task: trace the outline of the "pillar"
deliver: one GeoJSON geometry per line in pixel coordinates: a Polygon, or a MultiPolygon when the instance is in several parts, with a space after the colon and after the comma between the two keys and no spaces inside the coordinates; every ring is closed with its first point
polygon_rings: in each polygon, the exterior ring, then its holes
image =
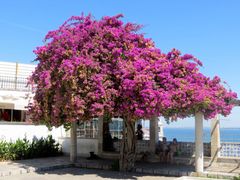
{"type": "Polygon", "coordinates": [[[162,140],[164,136],[163,124],[161,119],[159,119],[158,124],[159,131],[158,132],[160,142],[161,140],[162,142],[162,140]]]}
{"type": "Polygon", "coordinates": [[[71,132],[70,137],[71,141],[69,142],[71,142],[70,157],[70,161],[73,163],[75,163],[77,159],[77,124],[76,122],[72,122],[71,124],[71,128],[70,132],[71,130],[70,134],[71,132]]]}
{"type": "Polygon", "coordinates": [[[21,113],[21,117],[20,121],[23,122],[27,121],[24,119],[25,114],[24,116],[24,113],[26,113],[22,110],[20,111],[21,113]]]}
{"type": "Polygon", "coordinates": [[[201,112],[197,112],[195,115],[195,171],[198,173],[203,173],[204,169],[204,159],[203,142],[203,114],[201,112]]]}
{"type": "Polygon", "coordinates": [[[150,122],[150,145],[149,143],[150,147],[150,153],[155,154],[155,149],[156,151],[157,144],[159,140],[158,125],[158,117],[155,117],[151,119],[150,122]]]}
{"type": "Polygon", "coordinates": [[[218,116],[215,117],[215,118],[211,120],[211,154],[212,162],[217,160],[220,155],[220,124],[218,116]]]}
{"type": "Polygon", "coordinates": [[[98,154],[100,157],[103,151],[103,117],[99,117],[98,120],[98,154]]]}
{"type": "Polygon", "coordinates": [[[13,118],[13,109],[11,109],[10,119],[11,123],[14,119],[13,118]]]}

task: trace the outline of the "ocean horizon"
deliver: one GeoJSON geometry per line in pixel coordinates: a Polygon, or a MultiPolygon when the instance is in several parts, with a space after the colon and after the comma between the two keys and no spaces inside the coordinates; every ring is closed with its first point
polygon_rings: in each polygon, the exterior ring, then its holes
{"type": "MultiPolygon", "coordinates": [[[[195,142],[195,128],[187,127],[176,127],[178,128],[170,127],[164,127],[163,131],[164,137],[166,137],[168,141],[172,141],[173,138],[175,138],[180,142],[195,142]]],[[[240,128],[232,128],[226,127],[228,128],[220,128],[220,141],[223,142],[240,142],[240,128]]],[[[203,136],[203,141],[206,142],[210,142],[211,136],[211,129],[208,127],[204,127],[203,136]]]]}

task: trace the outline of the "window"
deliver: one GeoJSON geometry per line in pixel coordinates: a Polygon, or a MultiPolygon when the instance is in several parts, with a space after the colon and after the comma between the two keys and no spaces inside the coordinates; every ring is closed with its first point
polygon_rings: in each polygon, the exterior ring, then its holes
{"type": "MultiPolygon", "coordinates": [[[[77,130],[77,137],[80,138],[98,138],[98,118],[93,118],[93,120],[85,122],[79,122],[79,124],[77,130]]],[[[122,119],[120,118],[112,118],[112,120],[109,124],[109,130],[113,139],[121,139],[122,137],[122,132],[123,126],[122,119]]]]}
{"type": "Polygon", "coordinates": [[[122,139],[122,138],[123,122],[121,118],[112,118],[112,122],[110,123],[109,124],[109,128],[111,135],[113,139],[122,139]]]}
{"type": "Polygon", "coordinates": [[[7,122],[26,122],[26,111],[19,110],[7,109],[0,109],[0,121],[7,122]]]}
{"type": "Polygon", "coordinates": [[[98,136],[98,120],[99,119],[95,118],[91,121],[84,122],[80,122],[78,127],[77,130],[77,137],[82,138],[97,138],[98,136]]]}

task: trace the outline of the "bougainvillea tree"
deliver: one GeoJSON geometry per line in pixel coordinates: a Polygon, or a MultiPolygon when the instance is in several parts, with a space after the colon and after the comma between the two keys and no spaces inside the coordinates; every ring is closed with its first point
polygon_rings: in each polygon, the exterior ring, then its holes
{"type": "Polygon", "coordinates": [[[177,117],[184,117],[192,115],[198,111],[203,112],[206,118],[210,118],[219,113],[225,115],[229,114],[232,107],[228,101],[235,97],[235,94],[228,91],[220,84],[219,78],[209,79],[199,72],[198,66],[200,62],[190,55],[181,55],[179,51],[174,50],[167,54],[165,54],[155,47],[151,39],[146,38],[141,34],[136,33],[140,26],[130,23],[125,24],[119,19],[121,15],[111,17],[104,17],[98,21],[89,16],[72,17],[67,21],[57,30],[49,32],[46,37],[46,45],[38,47],[35,51],[39,63],[29,82],[36,85],[35,97],[29,107],[29,112],[34,122],[39,123],[44,123],[50,126],[68,125],[70,122],[91,120],[94,117],[106,116],[110,117],[117,116],[122,117],[124,125],[120,156],[120,170],[130,170],[134,167],[135,157],[135,122],[140,119],[150,119],[156,116],[163,116],[172,118],[177,117]]]}
{"type": "Polygon", "coordinates": [[[205,119],[209,119],[213,118],[218,114],[225,116],[229,115],[234,105],[232,101],[237,98],[237,93],[227,90],[221,82],[220,78],[216,76],[212,79],[203,75],[203,74],[199,72],[199,67],[203,65],[200,61],[191,55],[187,54],[181,55],[180,51],[174,49],[167,54],[163,54],[163,57],[167,59],[171,63],[170,72],[171,70],[170,76],[167,81],[167,83],[164,83],[165,89],[171,96],[171,107],[166,111],[162,111],[162,116],[169,117],[173,120],[178,117],[183,118],[193,115],[197,112],[203,112],[205,119]]]}

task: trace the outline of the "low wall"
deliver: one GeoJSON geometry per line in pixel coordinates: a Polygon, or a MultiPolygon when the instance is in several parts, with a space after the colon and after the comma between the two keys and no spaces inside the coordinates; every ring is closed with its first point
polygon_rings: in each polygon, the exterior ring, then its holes
{"type": "MultiPolygon", "coordinates": [[[[220,155],[220,157],[240,157],[240,142],[221,142],[220,155]]],[[[182,156],[190,157],[194,155],[195,147],[195,143],[193,142],[178,142],[179,146],[180,154],[182,156]]],[[[147,152],[149,149],[149,141],[147,140],[142,140],[137,142],[137,148],[136,148],[138,153],[141,152],[147,152]]],[[[204,156],[210,157],[211,155],[211,144],[209,143],[204,143],[204,156]]],[[[114,143],[114,147],[116,151],[119,151],[120,149],[120,141],[115,141],[114,143]]]]}
{"type": "Polygon", "coordinates": [[[238,142],[221,142],[220,155],[222,157],[240,157],[240,143],[238,142]]]}
{"type": "Polygon", "coordinates": [[[50,132],[48,129],[45,125],[33,125],[25,123],[8,123],[10,122],[6,123],[1,122],[0,125],[0,140],[13,141],[20,139],[26,138],[29,140],[33,140],[31,139],[36,138],[47,137],[48,135],[52,135],[55,140],[56,138],[56,141],[59,137],[63,137],[66,135],[65,131],[63,127],[56,128],[52,128],[52,129],[50,132]]]}
{"type": "MultiPolygon", "coordinates": [[[[26,139],[31,140],[35,138],[47,137],[48,135],[52,135],[55,140],[62,146],[62,150],[65,154],[69,154],[70,150],[70,141],[69,132],[66,132],[64,128],[62,127],[56,128],[52,128],[51,132],[45,125],[33,125],[21,122],[0,122],[0,140],[4,140],[9,142],[11,141],[15,141],[18,139],[28,138],[26,139]]],[[[94,151],[97,155],[98,151],[98,140],[96,139],[83,139],[78,138],[78,155],[85,156],[89,156],[89,151],[94,151]]]]}
{"type": "MultiPolygon", "coordinates": [[[[92,151],[96,154],[98,154],[98,139],[86,139],[78,138],[77,141],[77,154],[80,156],[88,157],[90,154],[88,153],[92,151]]],[[[62,146],[62,149],[65,154],[69,154],[70,152],[71,145],[70,138],[68,137],[64,138],[59,138],[59,142],[62,146]]]]}
{"type": "MultiPolygon", "coordinates": [[[[179,146],[180,154],[183,156],[193,156],[195,152],[195,143],[193,142],[178,142],[179,146]]],[[[211,144],[209,143],[204,143],[204,156],[210,157],[211,155],[211,144]]]]}
{"type": "MultiPolygon", "coordinates": [[[[149,140],[139,140],[141,141],[137,141],[136,149],[137,153],[145,152],[149,151],[149,140]]],[[[120,141],[114,141],[114,147],[116,152],[120,152],[120,141]]]]}
{"type": "MultiPolygon", "coordinates": [[[[194,154],[195,148],[195,143],[191,142],[178,142],[179,146],[180,153],[182,153],[179,155],[184,156],[190,157],[194,154]]],[[[138,153],[142,152],[146,152],[149,151],[149,140],[142,140],[137,142],[136,148],[138,153]]],[[[204,143],[204,156],[210,156],[210,143],[204,143]]],[[[116,141],[115,140],[114,145],[115,150],[119,152],[120,148],[120,141],[116,141]]]]}

